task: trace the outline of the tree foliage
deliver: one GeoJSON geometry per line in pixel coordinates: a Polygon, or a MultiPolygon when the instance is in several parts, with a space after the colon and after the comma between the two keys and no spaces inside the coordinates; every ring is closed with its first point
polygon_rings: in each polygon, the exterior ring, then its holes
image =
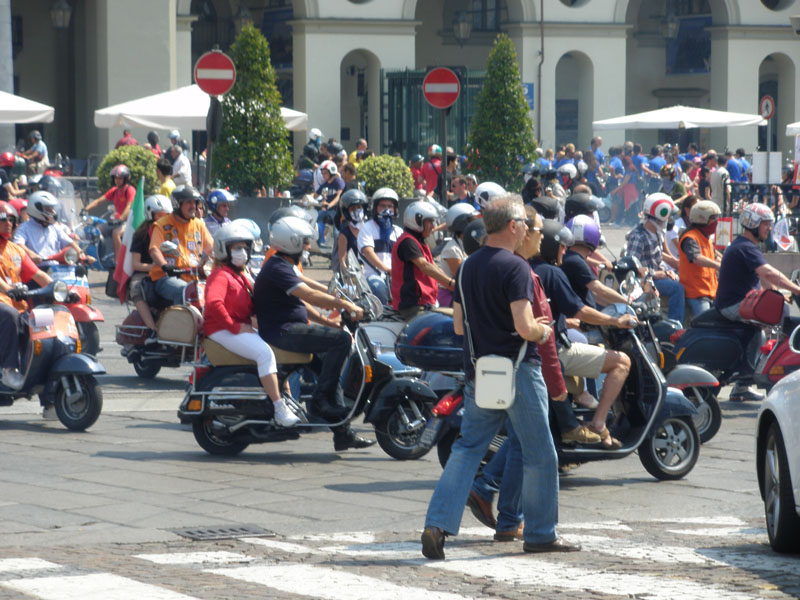
{"type": "Polygon", "coordinates": [[[470,128],[468,160],[471,170],[477,173],[481,181],[494,181],[510,191],[519,191],[524,183],[521,171],[523,164],[534,160],[536,147],[533,130],[533,122],[529,115],[529,107],[524,96],[514,44],[506,34],[498,34],[486,64],[486,76],[478,96],[476,111],[470,128]]]}
{"type": "Polygon", "coordinates": [[[270,60],[270,50],[266,39],[253,25],[246,25],[231,46],[229,51],[237,71],[236,83],[223,100],[222,134],[212,149],[212,174],[221,186],[227,186],[243,195],[252,195],[257,188],[286,187],[294,177],[288,133],[280,111],[282,99],[276,85],[276,75],[270,60]]]}
{"type": "Polygon", "coordinates": [[[413,177],[409,168],[401,158],[388,155],[375,155],[364,160],[358,164],[357,175],[358,180],[365,182],[365,193],[370,196],[381,187],[388,187],[395,191],[400,198],[410,198],[413,194],[413,177]]]}
{"type": "Polygon", "coordinates": [[[97,169],[98,184],[98,190],[103,192],[115,186],[109,172],[118,164],[125,164],[131,171],[130,184],[137,186],[141,177],[145,176],[144,192],[145,196],[154,194],[159,185],[156,172],[156,164],[158,159],[152,151],[142,146],[122,146],[107,154],[97,169]]]}

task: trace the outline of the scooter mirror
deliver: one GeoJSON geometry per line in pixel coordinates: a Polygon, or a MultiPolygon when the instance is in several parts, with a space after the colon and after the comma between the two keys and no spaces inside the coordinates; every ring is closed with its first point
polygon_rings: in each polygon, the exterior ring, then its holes
{"type": "Polygon", "coordinates": [[[58,280],[53,283],[53,298],[55,302],[60,303],[65,302],[67,298],[69,293],[69,289],[67,285],[64,281],[58,280]]]}
{"type": "Polygon", "coordinates": [[[172,255],[178,253],[178,246],[173,242],[169,241],[165,241],[160,245],[160,249],[163,254],[168,254],[172,255]]]}

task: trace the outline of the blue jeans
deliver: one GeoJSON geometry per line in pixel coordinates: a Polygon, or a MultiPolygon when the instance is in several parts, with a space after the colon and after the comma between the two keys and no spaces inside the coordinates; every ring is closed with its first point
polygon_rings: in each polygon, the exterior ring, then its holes
{"type": "Polygon", "coordinates": [[[685,308],[685,292],[681,283],[668,277],[667,278],[655,280],[655,285],[658,290],[660,295],[667,297],[669,299],[668,310],[668,317],[683,323],[685,308]]]}
{"type": "MultiPolygon", "coordinates": [[[[465,386],[464,401],[465,410],[462,422],[461,437],[454,444],[451,454],[429,504],[425,526],[438,528],[454,536],[458,533],[466,502],[475,473],[491,441],[507,417],[519,442],[522,477],[505,474],[509,500],[516,493],[515,482],[521,496],[525,525],[523,536],[527,543],[548,543],[557,539],[555,528],[558,518],[558,484],[557,455],[548,424],[548,397],[540,367],[526,363],[519,366],[516,378],[516,398],[512,407],[506,411],[481,409],[475,403],[473,382],[465,386]]],[[[511,458],[507,456],[506,465],[511,458]]]]}
{"type": "MultiPolygon", "coordinates": [[[[333,224],[337,213],[337,208],[331,209],[319,209],[317,223],[318,231],[318,240],[320,243],[325,241],[325,225],[328,223],[333,224]]],[[[336,234],[335,225],[334,226],[334,237],[339,234],[336,234]]]]}
{"type": "Polygon", "coordinates": [[[690,307],[695,318],[702,313],[710,309],[712,303],[710,298],[704,297],[697,298],[687,298],[686,300],[690,307]]]}
{"type": "Polygon", "coordinates": [[[171,301],[173,305],[179,305],[183,304],[183,291],[189,283],[177,277],[165,276],[154,282],[154,291],[160,296],[171,301]]]}
{"type": "Polygon", "coordinates": [[[388,287],[384,278],[375,274],[367,276],[367,282],[372,292],[380,301],[384,306],[388,306],[390,303],[390,296],[388,287]]]}

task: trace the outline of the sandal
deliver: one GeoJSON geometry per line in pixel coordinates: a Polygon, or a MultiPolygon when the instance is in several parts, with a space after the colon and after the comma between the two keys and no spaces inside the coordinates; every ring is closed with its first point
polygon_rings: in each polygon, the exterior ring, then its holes
{"type": "Polygon", "coordinates": [[[607,427],[605,425],[600,431],[593,427],[590,422],[587,426],[589,430],[595,433],[600,436],[602,445],[603,445],[604,449],[613,450],[622,448],[622,443],[616,438],[612,437],[607,427]],[[606,443],[606,440],[610,440],[610,443],[606,443]]]}
{"type": "Polygon", "coordinates": [[[571,442],[575,442],[581,444],[594,444],[599,443],[603,440],[598,434],[590,430],[585,424],[584,426],[579,426],[572,430],[562,433],[561,436],[562,442],[568,443],[571,442]]]}

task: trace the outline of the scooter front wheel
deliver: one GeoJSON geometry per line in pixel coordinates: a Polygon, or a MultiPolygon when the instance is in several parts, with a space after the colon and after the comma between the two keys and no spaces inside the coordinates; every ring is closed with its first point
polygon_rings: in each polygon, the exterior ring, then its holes
{"type": "Polygon", "coordinates": [[[430,416],[430,412],[421,402],[412,407],[413,400],[402,401],[385,419],[374,424],[377,442],[382,449],[390,456],[398,460],[413,460],[418,459],[427,454],[430,448],[423,448],[418,445],[419,440],[425,428],[425,424],[430,416]],[[416,420],[419,414],[424,421],[414,429],[409,431],[408,424],[416,420]]]}
{"type": "Polygon", "coordinates": [[[700,446],[700,440],[693,421],[690,417],[669,417],[662,422],[655,431],[646,438],[638,450],[640,462],[649,473],[660,480],[674,480],[682,478],[692,470],[699,456],[700,446]]]}
{"type": "Polygon", "coordinates": [[[54,404],[57,416],[61,423],[70,430],[77,431],[83,431],[94,424],[102,411],[103,401],[102,390],[93,376],[63,376],[57,386],[54,404]]]}
{"type": "Polygon", "coordinates": [[[159,372],[162,366],[156,361],[151,361],[137,360],[133,362],[133,366],[138,376],[144,379],[153,379],[159,372]]]}

